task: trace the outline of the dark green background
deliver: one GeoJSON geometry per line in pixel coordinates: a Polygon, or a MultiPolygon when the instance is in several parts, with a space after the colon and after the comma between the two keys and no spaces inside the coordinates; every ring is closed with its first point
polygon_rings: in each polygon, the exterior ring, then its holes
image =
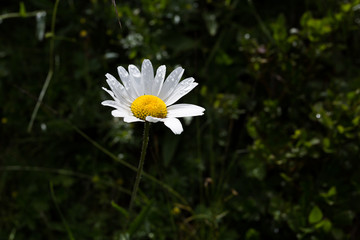
{"type": "Polygon", "coordinates": [[[360,10],[360,0],[265,1],[225,0],[218,1],[168,0],[116,1],[121,29],[111,0],[60,0],[55,19],[55,34],[50,34],[55,1],[45,0],[26,1],[1,1],[0,14],[0,239],[52,240],[59,239],[126,239],[130,234],[133,239],[244,239],[248,240],[265,239],[360,239],[360,10]],[[140,65],[144,58],[150,59],[155,67],[166,64],[168,73],[178,65],[185,68],[184,77],[194,77],[200,85],[178,102],[197,104],[206,108],[205,116],[182,121],[185,131],[178,137],[162,124],[152,124],[144,171],[148,174],[142,178],[134,217],[126,224],[127,209],[135,175],[123,162],[136,166],[140,155],[143,123],[126,124],[110,115],[111,109],[99,104],[110,97],[100,88],[106,86],[105,73],[116,75],[116,66],[140,65]],[[31,116],[49,70],[54,72],[31,131],[27,131],[31,116]],[[37,11],[46,11],[46,17],[36,17],[37,11]]]}

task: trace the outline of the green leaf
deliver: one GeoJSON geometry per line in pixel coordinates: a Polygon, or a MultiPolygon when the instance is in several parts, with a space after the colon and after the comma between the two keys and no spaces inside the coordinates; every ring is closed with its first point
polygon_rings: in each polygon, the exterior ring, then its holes
{"type": "Polygon", "coordinates": [[[309,215],[308,218],[309,223],[312,224],[319,222],[323,217],[323,213],[322,212],[318,206],[314,206],[309,215]]]}
{"type": "Polygon", "coordinates": [[[334,186],[330,188],[327,194],[328,198],[329,197],[337,194],[336,186],[334,186]]]}
{"type": "Polygon", "coordinates": [[[321,196],[325,198],[328,198],[337,194],[336,186],[332,186],[328,191],[329,192],[324,193],[320,193],[321,196]]]}
{"type": "Polygon", "coordinates": [[[22,17],[26,17],[26,15],[27,15],[25,6],[24,2],[20,2],[19,7],[19,13],[22,17]]]}
{"type": "Polygon", "coordinates": [[[284,173],[280,173],[280,175],[285,181],[290,182],[293,180],[293,179],[284,173]]]}
{"type": "Polygon", "coordinates": [[[325,232],[329,232],[331,230],[332,226],[331,220],[330,222],[328,219],[324,219],[326,220],[323,220],[323,229],[325,232]]]}
{"type": "Polygon", "coordinates": [[[252,228],[251,228],[246,232],[245,239],[248,240],[255,240],[260,239],[260,235],[259,232],[252,228]]]}
{"type": "Polygon", "coordinates": [[[341,125],[338,125],[337,128],[338,132],[341,134],[345,132],[345,128],[341,125]]]}
{"type": "Polygon", "coordinates": [[[351,3],[346,3],[348,4],[344,4],[341,6],[341,10],[344,12],[349,12],[350,11],[352,7],[351,3]]]}

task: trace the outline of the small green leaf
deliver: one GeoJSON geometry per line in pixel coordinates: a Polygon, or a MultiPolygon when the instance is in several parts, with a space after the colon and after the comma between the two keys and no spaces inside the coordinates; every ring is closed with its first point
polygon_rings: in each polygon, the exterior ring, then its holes
{"type": "Polygon", "coordinates": [[[333,186],[327,191],[329,192],[324,193],[320,193],[321,196],[325,198],[328,198],[337,194],[337,191],[335,186],[333,186]]]}
{"type": "Polygon", "coordinates": [[[280,175],[285,181],[290,182],[293,180],[293,179],[284,173],[280,173],[280,175]]]}
{"type": "Polygon", "coordinates": [[[26,10],[24,2],[20,2],[19,7],[19,13],[22,17],[26,17],[27,13],[26,15],[26,10]]]}
{"type": "Polygon", "coordinates": [[[338,125],[337,128],[338,132],[341,134],[345,132],[345,128],[341,125],[338,125]]]}
{"type": "Polygon", "coordinates": [[[50,38],[54,36],[52,32],[48,32],[45,34],[45,38],[50,38]]]}
{"type": "Polygon", "coordinates": [[[334,186],[330,188],[327,194],[328,198],[329,197],[337,194],[336,186],[334,186]]]}
{"type": "Polygon", "coordinates": [[[253,240],[260,239],[260,235],[259,232],[252,228],[251,228],[246,232],[245,239],[248,240],[253,240]]]}
{"type": "Polygon", "coordinates": [[[297,129],[298,130],[295,130],[294,134],[290,137],[293,139],[298,139],[301,135],[302,132],[301,129],[297,129]]]}
{"type": "Polygon", "coordinates": [[[352,7],[351,3],[346,3],[348,4],[344,4],[341,6],[341,10],[344,12],[349,12],[350,11],[352,7]]]}
{"type": "Polygon", "coordinates": [[[360,116],[355,117],[352,121],[353,125],[357,126],[358,125],[359,125],[360,120],[360,116]]]}
{"type": "Polygon", "coordinates": [[[329,232],[331,230],[332,226],[331,220],[330,222],[328,219],[324,219],[326,220],[323,220],[323,229],[325,232],[329,232]]]}
{"type": "Polygon", "coordinates": [[[318,222],[323,218],[323,214],[319,207],[318,206],[314,206],[309,215],[308,220],[310,224],[313,224],[318,222]]]}

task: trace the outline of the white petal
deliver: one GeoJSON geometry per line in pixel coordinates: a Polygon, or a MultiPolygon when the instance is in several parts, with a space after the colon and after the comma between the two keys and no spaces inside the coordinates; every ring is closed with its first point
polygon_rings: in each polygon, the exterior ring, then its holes
{"type": "Polygon", "coordinates": [[[122,104],[116,101],[108,100],[107,100],[100,103],[104,106],[109,106],[119,110],[127,112],[130,116],[131,114],[130,107],[122,105],[122,104]]]}
{"type": "Polygon", "coordinates": [[[183,132],[183,128],[181,122],[176,118],[166,118],[162,120],[167,127],[171,129],[174,134],[181,134],[179,133],[183,132]]]}
{"type": "Polygon", "coordinates": [[[187,78],[179,83],[176,88],[173,92],[168,98],[164,99],[163,99],[166,105],[168,106],[174,103],[189,92],[199,84],[195,82],[194,83],[194,78],[187,78]]]}
{"type": "Polygon", "coordinates": [[[131,81],[129,73],[121,66],[120,65],[117,69],[122,82],[125,89],[128,94],[128,96],[132,98],[133,101],[136,97],[135,91],[133,89],[132,84],[131,86],[131,81]]]}
{"type": "Polygon", "coordinates": [[[166,71],[166,67],[164,64],[157,69],[156,74],[152,88],[152,92],[151,94],[155,96],[158,96],[163,85],[164,79],[165,79],[166,71]]]}
{"type": "Polygon", "coordinates": [[[125,117],[124,118],[124,122],[130,123],[133,122],[144,122],[144,121],[140,119],[133,116],[127,116],[125,117]]]}
{"type": "Polygon", "coordinates": [[[184,69],[180,67],[178,67],[170,73],[170,74],[166,79],[158,96],[159,98],[164,99],[165,99],[173,92],[181,78],[184,72],[184,69]]]}
{"type": "Polygon", "coordinates": [[[116,101],[110,100],[106,100],[100,103],[104,106],[109,106],[114,108],[118,108],[119,106],[119,105],[116,101]]]}
{"type": "Polygon", "coordinates": [[[152,64],[150,60],[146,59],[145,59],[142,64],[141,70],[142,80],[142,81],[144,85],[144,93],[142,94],[151,95],[152,93],[152,88],[154,80],[154,72],[152,64]]]}
{"type": "Polygon", "coordinates": [[[158,118],[150,116],[147,116],[146,119],[146,121],[154,123],[156,123],[163,120],[161,119],[163,118],[158,118]]]}
{"type": "Polygon", "coordinates": [[[129,77],[129,73],[126,71],[124,67],[120,66],[117,69],[119,75],[122,82],[126,88],[130,87],[129,77]]]}
{"type": "MultiPolygon", "coordinates": [[[[123,107],[128,108],[132,105],[126,102],[122,102],[115,96],[113,92],[103,87],[102,89],[106,91],[115,101],[118,105],[123,107]]],[[[109,101],[111,101],[110,99],[109,101]]],[[[104,102],[106,102],[105,100],[104,102]]],[[[107,106],[109,106],[108,104],[107,106]]]]}
{"type": "Polygon", "coordinates": [[[138,68],[134,65],[130,64],[128,68],[130,75],[130,83],[132,88],[135,92],[136,94],[136,98],[144,94],[144,84],[142,79],[142,75],[138,68]]]}
{"type": "Polygon", "coordinates": [[[113,92],[109,90],[104,87],[101,88],[108,93],[115,101],[116,99],[116,98],[113,92]]]}
{"type": "Polygon", "coordinates": [[[199,106],[191,104],[176,104],[167,108],[168,112],[167,117],[171,118],[184,117],[199,116],[204,114],[205,109],[199,106]]]}
{"type": "Polygon", "coordinates": [[[112,116],[117,117],[128,117],[129,115],[127,112],[119,109],[115,110],[114,110],[111,112],[112,116]]]}
{"type": "Polygon", "coordinates": [[[108,80],[106,80],[112,91],[117,98],[122,102],[126,102],[130,104],[131,104],[134,99],[129,99],[129,96],[126,91],[124,87],[115,77],[110,74],[107,73],[106,75],[107,79],[108,80]]]}

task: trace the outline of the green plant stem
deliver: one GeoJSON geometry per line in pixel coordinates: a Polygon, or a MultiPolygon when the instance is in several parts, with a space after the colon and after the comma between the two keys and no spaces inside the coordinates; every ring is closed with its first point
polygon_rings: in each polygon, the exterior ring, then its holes
{"type": "Polygon", "coordinates": [[[25,15],[17,12],[1,14],[0,17],[0,21],[7,19],[14,18],[22,18],[35,17],[40,13],[44,13],[45,11],[40,10],[38,11],[28,12],[27,11],[25,15]]]}
{"type": "Polygon", "coordinates": [[[56,0],[54,6],[51,24],[51,34],[49,58],[49,68],[47,76],[35,106],[31,116],[31,119],[28,126],[27,131],[30,133],[32,129],[33,125],[39,109],[49,85],[54,73],[54,58],[55,42],[54,44],[55,28],[56,16],[59,3],[60,0],[56,0]]]}
{"type": "Polygon", "coordinates": [[[139,185],[140,182],[143,169],[144,162],[149,139],[149,135],[150,123],[145,121],[144,131],[143,138],[142,149],[136,177],[135,182],[133,189],[129,206],[129,213],[130,215],[135,201],[139,185]]]}

